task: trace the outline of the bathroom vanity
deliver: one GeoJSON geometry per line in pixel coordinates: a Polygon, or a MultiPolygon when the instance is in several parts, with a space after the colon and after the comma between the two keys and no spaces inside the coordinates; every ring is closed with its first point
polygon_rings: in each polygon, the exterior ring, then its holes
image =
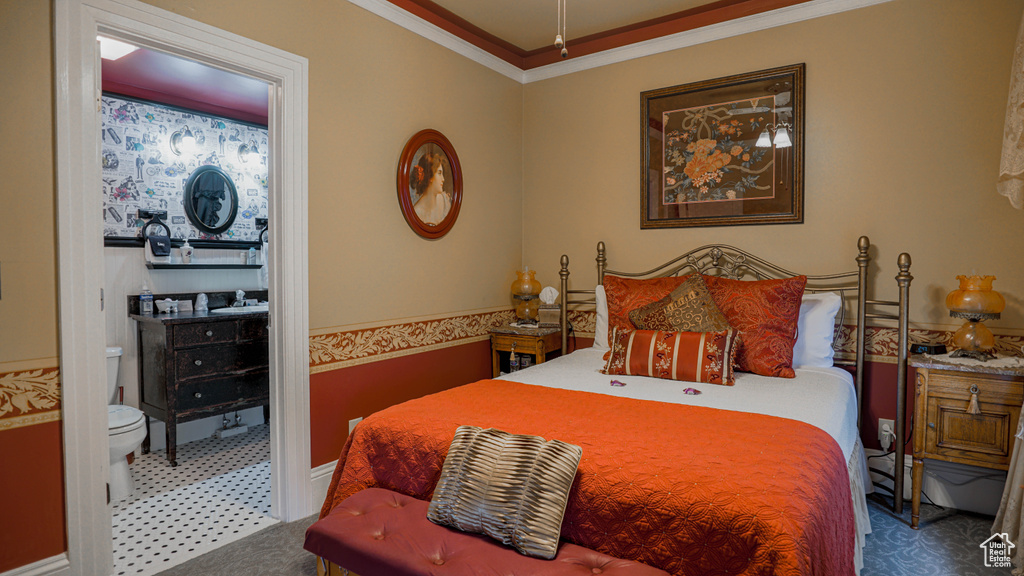
{"type": "Polygon", "coordinates": [[[269,407],[269,337],[267,312],[236,312],[228,315],[211,312],[185,312],[166,314],[141,314],[129,304],[131,318],[137,321],[139,360],[139,386],[140,408],[146,416],[147,436],[142,445],[143,452],[148,453],[150,445],[148,431],[150,418],[156,418],[166,424],[167,457],[171,466],[176,466],[176,424],[263,405],[265,417],[269,407]]]}

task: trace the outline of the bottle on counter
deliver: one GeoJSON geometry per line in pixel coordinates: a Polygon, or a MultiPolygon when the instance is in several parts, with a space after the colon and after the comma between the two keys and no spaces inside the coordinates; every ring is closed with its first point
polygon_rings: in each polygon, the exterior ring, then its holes
{"type": "Polygon", "coordinates": [[[144,284],[141,292],[139,298],[140,310],[140,314],[146,314],[153,315],[153,294],[149,289],[147,284],[144,284]]]}

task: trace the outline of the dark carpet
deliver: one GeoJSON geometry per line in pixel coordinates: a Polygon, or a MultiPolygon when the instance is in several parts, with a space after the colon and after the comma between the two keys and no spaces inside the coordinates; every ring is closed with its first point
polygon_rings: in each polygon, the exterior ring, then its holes
{"type": "MultiPolygon", "coordinates": [[[[910,505],[908,500],[903,516],[895,516],[885,504],[869,497],[868,504],[873,530],[864,549],[865,565],[860,576],[1009,576],[1012,570],[985,567],[981,543],[991,536],[992,518],[923,504],[921,530],[910,529],[910,505]]],[[[252,535],[163,572],[158,576],[197,576],[233,574],[244,574],[248,576],[314,576],[316,572],[315,557],[302,549],[305,530],[316,519],[315,515],[295,522],[274,525],[252,535]]]]}
{"type": "Polygon", "coordinates": [[[317,514],[293,522],[275,524],[247,537],[162,572],[157,576],[221,576],[231,574],[251,576],[316,576],[315,556],[302,549],[306,529],[316,520],[317,514]]]}
{"type": "Polygon", "coordinates": [[[898,517],[893,513],[888,502],[881,503],[869,495],[868,504],[873,530],[867,539],[864,551],[864,567],[860,576],[1010,576],[1011,569],[984,566],[984,550],[979,546],[991,536],[993,517],[958,511],[922,504],[920,530],[910,529],[910,500],[906,502],[903,514],[898,517]]]}

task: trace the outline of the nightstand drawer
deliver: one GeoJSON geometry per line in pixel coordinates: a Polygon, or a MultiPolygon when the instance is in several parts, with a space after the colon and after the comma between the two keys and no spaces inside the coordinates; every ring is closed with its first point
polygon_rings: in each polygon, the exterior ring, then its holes
{"type": "Polygon", "coordinates": [[[961,399],[969,403],[973,387],[978,388],[978,402],[994,404],[1003,404],[1020,407],[1024,398],[1020,380],[1008,377],[990,376],[937,371],[930,371],[928,385],[930,398],[936,396],[953,399],[961,399]]]}
{"type": "Polygon", "coordinates": [[[1002,404],[978,403],[980,414],[968,414],[969,401],[931,396],[928,401],[925,454],[955,459],[964,463],[973,463],[984,466],[1008,467],[1015,425],[1020,409],[1019,403],[1015,409],[1002,404]]]}

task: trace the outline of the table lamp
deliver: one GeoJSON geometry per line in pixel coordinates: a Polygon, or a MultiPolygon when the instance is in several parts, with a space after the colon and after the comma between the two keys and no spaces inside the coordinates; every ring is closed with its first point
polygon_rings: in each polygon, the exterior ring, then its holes
{"type": "Polygon", "coordinates": [[[538,296],[541,291],[540,282],[535,279],[535,271],[526,267],[516,271],[517,279],[511,285],[512,296],[515,302],[515,312],[519,322],[529,324],[536,324],[539,308],[538,296]]]}
{"type": "Polygon", "coordinates": [[[956,276],[960,283],[959,288],[949,293],[946,298],[946,304],[951,317],[967,320],[953,336],[953,345],[959,349],[952,353],[951,357],[968,357],[983,361],[995,357],[994,349],[995,345],[993,333],[981,323],[985,320],[998,319],[1005,306],[1005,300],[1002,295],[991,289],[995,276],[956,276]]]}

